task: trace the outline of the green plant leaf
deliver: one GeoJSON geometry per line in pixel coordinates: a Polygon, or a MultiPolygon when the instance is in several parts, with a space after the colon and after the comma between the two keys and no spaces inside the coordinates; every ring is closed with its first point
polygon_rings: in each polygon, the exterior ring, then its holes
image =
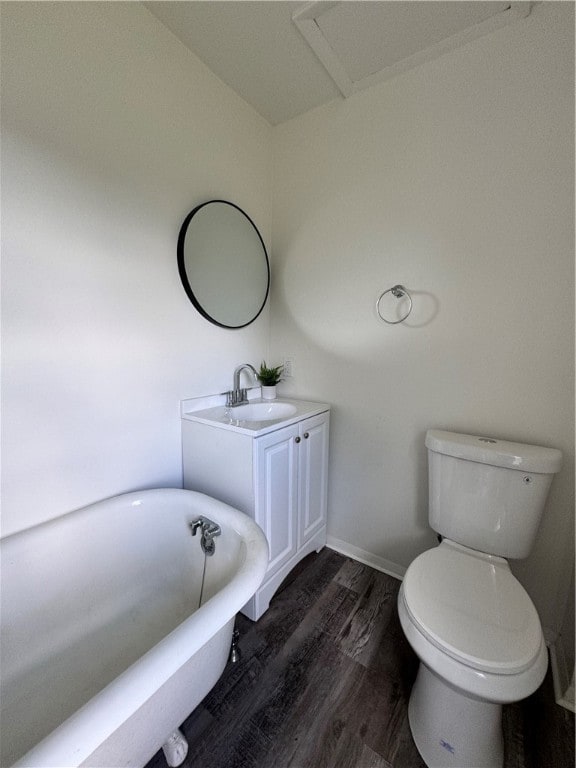
{"type": "Polygon", "coordinates": [[[284,366],[280,365],[272,367],[267,366],[266,362],[262,361],[260,368],[257,374],[258,379],[263,386],[274,386],[282,381],[282,377],[284,366]]]}

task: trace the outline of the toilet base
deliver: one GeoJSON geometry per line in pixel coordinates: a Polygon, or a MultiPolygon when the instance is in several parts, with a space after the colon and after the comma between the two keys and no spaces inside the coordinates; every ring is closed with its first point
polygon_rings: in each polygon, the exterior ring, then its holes
{"type": "Polygon", "coordinates": [[[502,705],[468,697],[442,680],[421,662],[418,673],[409,701],[409,721],[413,739],[428,768],[503,768],[502,705]]]}

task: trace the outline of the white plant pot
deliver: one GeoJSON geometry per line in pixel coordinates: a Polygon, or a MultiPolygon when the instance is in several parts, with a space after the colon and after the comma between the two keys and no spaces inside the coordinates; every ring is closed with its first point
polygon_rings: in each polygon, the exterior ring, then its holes
{"type": "Polygon", "coordinates": [[[261,393],[262,399],[267,400],[275,400],[277,396],[276,385],[271,386],[267,386],[261,385],[261,393]]]}

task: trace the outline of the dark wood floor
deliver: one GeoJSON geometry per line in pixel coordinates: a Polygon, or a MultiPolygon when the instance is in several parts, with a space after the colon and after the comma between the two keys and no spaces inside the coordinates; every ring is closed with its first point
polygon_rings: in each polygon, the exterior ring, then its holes
{"type": "MultiPolygon", "coordinates": [[[[307,558],[294,570],[274,598],[267,613],[255,624],[239,614],[236,624],[241,633],[242,662],[228,666],[218,684],[181,727],[191,745],[184,766],[194,768],[425,768],[411,738],[407,718],[407,702],[418,664],[403,635],[395,609],[399,581],[326,549],[307,558]]],[[[554,703],[549,677],[542,688],[528,700],[504,708],[505,768],[574,768],[574,716],[554,703]]],[[[146,768],[166,768],[161,751],[150,762],[146,768]]]]}

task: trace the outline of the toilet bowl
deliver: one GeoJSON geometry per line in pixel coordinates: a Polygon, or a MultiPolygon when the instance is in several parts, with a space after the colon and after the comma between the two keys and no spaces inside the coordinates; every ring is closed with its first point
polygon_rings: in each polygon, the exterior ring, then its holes
{"type": "Polygon", "coordinates": [[[528,595],[513,575],[505,559],[475,551],[446,539],[437,548],[423,553],[408,568],[398,598],[399,616],[404,633],[421,662],[416,682],[411,695],[409,717],[412,735],[420,752],[429,768],[501,768],[503,761],[503,746],[501,724],[501,704],[523,699],[535,691],[543,681],[547,667],[547,654],[538,615],[528,595]]]}

